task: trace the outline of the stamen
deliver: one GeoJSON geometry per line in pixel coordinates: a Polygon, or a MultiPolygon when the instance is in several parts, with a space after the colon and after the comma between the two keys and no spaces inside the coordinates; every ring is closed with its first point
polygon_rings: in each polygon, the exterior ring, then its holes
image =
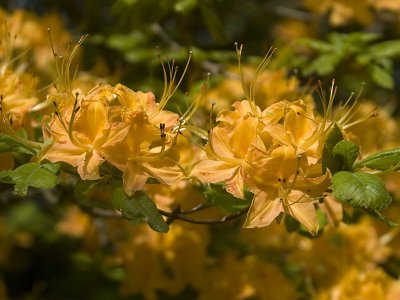
{"type": "Polygon", "coordinates": [[[210,133],[214,127],[214,121],[212,115],[213,117],[213,111],[216,104],[214,101],[211,105],[210,113],[209,114],[207,124],[207,132],[210,133]]]}
{"type": "Polygon", "coordinates": [[[257,115],[257,111],[255,103],[255,87],[257,80],[271,59],[272,56],[276,49],[276,48],[271,47],[260,63],[257,67],[255,72],[250,82],[250,86],[248,87],[245,82],[243,70],[241,62],[241,56],[243,48],[243,43],[239,47],[237,42],[234,43],[236,50],[236,55],[237,57],[240,76],[242,88],[245,95],[248,100],[254,115],[257,115]]]}
{"type": "Polygon", "coordinates": [[[297,154],[297,159],[296,172],[291,184],[290,185],[289,190],[288,188],[288,193],[290,193],[293,189],[296,183],[297,178],[300,173],[300,163],[302,155],[300,153],[298,156],[297,154]]]}
{"type": "Polygon", "coordinates": [[[165,106],[169,100],[176,91],[182,82],[185,75],[187,71],[192,55],[192,51],[189,51],[189,55],[185,66],[182,74],[179,79],[175,84],[176,79],[177,81],[178,66],[175,66],[175,60],[171,61],[167,60],[168,72],[168,76],[163,59],[161,57],[159,47],[156,48],[158,52],[158,56],[162,66],[164,78],[164,88],[162,96],[158,106],[158,110],[153,113],[150,117],[151,119],[161,111],[165,106]]]}

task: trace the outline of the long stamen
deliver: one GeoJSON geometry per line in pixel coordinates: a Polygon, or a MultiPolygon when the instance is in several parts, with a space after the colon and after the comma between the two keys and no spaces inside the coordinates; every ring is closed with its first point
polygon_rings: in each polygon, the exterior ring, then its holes
{"type": "Polygon", "coordinates": [[[258,65],[251,81],[249,90],[250,98],[249,100],[252,102],[255,102],[255,87],[257,80],[268,64],[271,59],[273,54],[276,50],[276,48],[271,47],[266,54],[259,65],[258,65]]]}
{"type": "MultiPolygon", "coordinates": [[[[343,127],[345,129],[347,129],[353,126],[363,122],[371,118],[376,117],[380,114],[378,113],[376,113],[377,107],[374,107],[371,111],[359,119],[354,121],[350,123],[344,124],[343,127]]],[[[350,118],[349,122],[351,120],[350,118]]]]}
{"type": "Polygon", "coordinates": [[[237,42],[234,43],[236,49],[236,53],[238,64],[238,65],[240,76],[241,83],[243,91],[247,99],[250,99],[250,93],[247,86],[245,82],[242,65],[241,62],[241,56],[243,48],[243,44],[239,44],[241,45],[239,47],[237,42]]]}
{"type": "Polygon", "coordinates": [[[163,60],[159,52],[159,48],[157,47],[158,52],[158,56],[160,60],[162,67],[164,78],[164,88],[162,96],[158,106],[158,110],[153,113],[150,117],[150,119],[154,117],[160,111],[165,107],[169,100],[179,87],[182,82],[185,75],[188,69],[191,59],[192,55],[192,51],[189,51],[189,55],[183,71],[181,76],[177,79],[178,68],[175,64],[174,60],[171,62],[167,60],[168,68],[168,74],[163,60]]]}
{"type": "Polygon", "coordinates": [[[288,193],[290,193],[293,189],[295,186],[298,176],[300,172],[300,168],[301,154],[299,155],[297,155],[297,159],[296,172],[294,177],[292,181],[288,190],[288,193]]]}

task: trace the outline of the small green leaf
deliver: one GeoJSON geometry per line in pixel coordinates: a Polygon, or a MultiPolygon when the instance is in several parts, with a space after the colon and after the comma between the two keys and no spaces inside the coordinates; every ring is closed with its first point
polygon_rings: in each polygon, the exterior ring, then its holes
{"type": "Polygon", "coordinates": [[[369,70],[372,78],[375,83],[380,86],[387,89],[393,89],[394,87],[394,82],[393,77],[390,70],[388,70],[375,63],[371,64],[369,70]]]}
{"type": "Polygon", "coordinates": [[[299,231],[300,229],[300,222],[294,218],[290,215],[289,214],[285,214],[285,217],[284,222],[286,230],[290,233],[291,232],[299,231]]]}
{"type": "Polygon", "coordinates": [[[155,231],[164,233],[168,232],[169,228],[168,226],[157,209],[156,205],[154,203],[147,194],[141,191],[136,192],[133,198],[131,198],[126,195],[122,188],[119,187],[114,190],[112,198],[113,205],[116,209],[120,210],[123,216],[132,224],[147,223],[155,231]]]}
{"type": "Polygon", "coordinates": [[[330,170],[332,174],[342,170],[341,165],[334,156],[333,154],[333,150],[336,144],[341,141],[343,140],[343,135],[339,127],[335,124],[329,133],[325,142],[323,150],[322,159],[322,168],[324,173],[326,172],[326,168],[330,170]]]}
{"type": "Polygon", "coordinates": [[[354,161],[356,160],[359,155],[359,148],[357,145],[350,141],[342,140],[335,145],[332,151],[333,156],[341,163],[343,167],[342,170],[344,170],[351,171],[353,166],[354,161]]]}
{"type": "Polygon", "coordinates": [[[385,208],[390,204],[392,199],[387,190],[383,181],[375,175],[362,172],[353,172],[342,171],[335,174],[332,180],[333,196],[339,201],[357,208],[377,210],[381,210],[385,208]]]}
{"type": "Polygon", "coordinates": [[[57,174],[59,170],[60,166],[57,164],[50,164],[28,163],[19,167],[12,171],[0,172],[0,181],[11,184],[15,184],[14,193],[21,196],[25,196],[29,187],[44,188],[51,188],[58,184],[58,178],[57,174]]]}
{"type": "Polygon", "coordinates": [[[390,169],[394,167],[400,163],[400,148],[396,148],[396,149],[389,150],[373,154],[357,162],[354,166],[356,168],[367,167],[371,169],[380,170],[382,171],[390,169]]]}
{"type": "Polygon", "coordinates": [[[394,40],[390,41],[387,41],[372,45],[367,48],[367,51],[370,55],[378,58],[383,57],[391,57],[395,56],[400,55],[400,40],[394,40]]]}
{"type": "Polygon", "coordinates": [[[245,199],[240,199],[235,197],[226,191],[223,184],[211,184],[204,187],[203,193],[205,196],[207,201],[214,206],[222,209],[230,213],[233,213],[244,209],[250,206],[252,200],[254,195],[250,192],[245,192],[245,199]]]}
{"type": "Polygon", "coordinates": [[[335,48],[330,44],[326,42],[316,39],[301,39],[297,42],[301,45],[303,45],[321,53],[323,53],[335,51],[335,48]]]}
{"type": "Polygon", "coordinates": [[[25,154],[33,155],[37,153],[36,149],[31,148],[23,143],[17,139],[11,136],[3,134],[0,134],[0,152],[15,152],[25,154]]]}
{"type": "Polygon", "coordinates": [[[333,53],[329,53],[323,54],[319,56],[315,59],[313,60],[303,67],[303,71],[304,75],[309,75],[315,72],[318,74],[323,76],[332,73],[341,60],[343,56],[339,53],[335,52],[333,53]]]}

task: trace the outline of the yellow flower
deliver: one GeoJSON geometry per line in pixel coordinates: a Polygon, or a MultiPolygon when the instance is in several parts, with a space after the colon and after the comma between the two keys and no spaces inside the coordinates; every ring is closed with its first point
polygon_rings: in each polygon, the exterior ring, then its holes
{"type": "Polygon", "coordinates": [[[107,150],[110,145],[114,145],[120,142],[126,135],[128,131],[128,127],[126,124],[119,122],[110,123],[108,119],[108,103],[111,99],[103,98],[104,88],[107,92],[108,86],[96,88],[85,96],[79,99],[77,94],[75,103],[73,107],[66,107],[63,112],[57,111],[48,125],[44,124],[44,137],[45,141],[51,138],[52,143],[42,156],[42,159],[46,159],[52,162],[65,162],[77,168],[77,170],[82,179],[89,180],[100,179],[99,166],[104,162],[107,155],[107,150]]]}
{"type": "Polygon", "coordinates": [[[256,194],[251,206],[244,226],[249,228],[267,226],[282,212],[287,213],[292,216],[305,226],[311,234],[317,234],[319,226],[319,221],[314,204],[317,201],[312,197],[317,197],[329,186],[330,178],[329,171],[322,176],[313,178],[308,178],[303,175],[304,159],[296,155],[295,148],[282,146],[276,149],[271,152],[270,158],[266,159],[264,164],[259,164],[254,174],[249,174],[250,189],[256,194]]]}
{"type": "Polygon", "coordinates": [[[225,181],[227,191],[238,198],[244,198],[244,183],[245,169],[248,168],[247,157],[249,152],[256,140],[257,132],[257,128],[259,123],[258,119],[247,114],[251,109],[247,105],[248,102],[244,101],[237,104],[234,113],[222,112],[218,119],[222,122],[210,132],[209,142],[206,148],[206,152],[209,159],[200,161],[194,168],[191,175],[204,182],[218,182],[225,181]]]}
{"type": "Polygon", "coordinates": [[[124,191],[129,195],[133,195],[135,191],[143,189],[147,179],[151,177],[155,178],[163,183],[172,184],[178,181],[183,175],[182,169],[178,164],[175,151],[172,147],[177,134],[172,131],[179,122],[179,116],[174,113],[162,110],[159,104],[155,103],[155,96],[151,93],[135,92],[121,85],[117,85],[114,90],[116,97],[121,106],[121,120],[127,127],[127,133],[121,144],[111,144],[107,146],[107,152],[105,155],[108,161],[123,172],[124,191]]]}

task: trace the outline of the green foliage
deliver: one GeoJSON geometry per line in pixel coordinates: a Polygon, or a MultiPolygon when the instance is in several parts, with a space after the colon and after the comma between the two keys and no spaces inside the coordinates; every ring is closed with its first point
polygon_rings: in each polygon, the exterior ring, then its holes
{"type": "Polygon", "coordinates": [[[393,70],[393,59],[400,55],[400,40],[385,41],[376,43],[382,36],[372,33],[359,32],[347,33],[348,34],[334,32],[329,34],[326,41],[311,39],[302,39],[298,41],[300,45],[304,46],[312,50],[316,54],[313,58],[300,61],[298,66],[302,69],[303,74],[307,76],[316,73],[321,76],[325,76],[334,72],[339,68],[343,68],[344,64],[348,64],[348,67],[356,68],[367,71],[370,77],[375,84],[385,89],[394,89],[393,70]]]}
{"type": "Polygon", "coordinates": [[[359,161],[355,164],[355,168],[367,167],[371,169],[380,170],[382,171],[387,170],[394,168],[400,164],[400,148],[396,148],[396,149],[389,150],[376,153],[365,158],[359,161]]]}
{"type": "Polygon", "coordinates": [[[354,161],[356,160],[359,155],[359,148],[357,145],[350,141],[342,140],[337,143],[333,148],[332,152],[333,156],[336,160],[341,166],[343,170],[350,171],[352,170],[354,161]]]}
{"type": "Polygon", "coordinates": [[[365,212],[366,212],[373,217],[381,221],[387,225],[388,226],[393,228],[394,227],[398,226],[398,224],[391,221],[384,217],[378,210],[374,209],[366,209],[365,212]]]}
{"type": "Polygon", "coordinates": [[[14,184],[14,193],[21,196],[25,196],[27,193],[29,187],[42,188],[51,188],[57,185],[59,181],[58,176],[58,172],[61,167],[57,164],[53,164],[27,163],[11,171],[5,171],[0,173],[0,181],[6,183],[10,184],[14,184]]]}
{"type": "Polygon", "coordinates": [[[0,134],[0,152],[15,152],[23,154],[33,155],[37,153],[37,149],[35,149],[26,145],[26,144],[22,142],[18,139],[9,135],[4,134],[0,134]]]}
{"type": "Polygon", "coordinates": [[[203,186],[202,190],[207,202],[211,205],[222,209],[227,212],[232,213],[245,209],[250,206],[252,199],[254,195],[250,192],[246,191],[245,194],[245,199],[240,199],[235,197],[231,194],[226,191],[224,184],[211,184],[203,186]]]}
{"type": "Polygon", "coordinates": [[[134,197],[128,197],[124,192],[122,188],[115,188],[113,192],[112,198],[112,202],[115,209],[119,210],[126,219],[132,224],[147,223],[153,230],[164,233],[168,232],[169,228],[159,212],[155,204],[145,192],[139,191],[135,193],[134,197]]]}
{"type": "Polygon", "coordinates": [[[346,171],[342,171],[335,174],[332,181],[333,195],[336,199],[344,204],[348,204],[354,207],[358,208],[374,210],[381,210],[387,208],[392,200],[387,190],[383,181],[375,175],[362,172],[356,172],[354,173],[346,171]]]}
{"type": "Polygon", "coordinates": [[[324,144],[322,159],[322,166],[323,172],[326,172],[326,168],[330,170],[332,174],[342,170],[341,166],[342,168],[341,162],[336,159],[333,153],[333,148],[334,150],[335,145],[344,139],[343,135],[340,129],[337,124],[334,124],[328,135],[328,136],[324,144]]]}

